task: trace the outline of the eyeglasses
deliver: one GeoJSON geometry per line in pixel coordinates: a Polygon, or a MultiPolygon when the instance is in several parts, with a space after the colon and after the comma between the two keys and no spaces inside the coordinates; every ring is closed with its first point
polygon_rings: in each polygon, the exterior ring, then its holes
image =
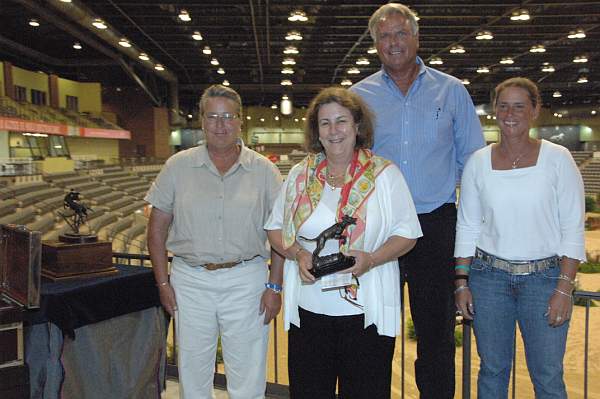
{"type": "Polygon", "coordinates": [[[225,122],[232,122],[235,120],[239,119],[239,115],[235,113],[231,113],[227,112],[221,113],[220,114],[215,112],[208,112],[204,114],[204,116],[208,122],[215,123],[216,123],[218,119],[222,119],[224,123],[225,122]]]}

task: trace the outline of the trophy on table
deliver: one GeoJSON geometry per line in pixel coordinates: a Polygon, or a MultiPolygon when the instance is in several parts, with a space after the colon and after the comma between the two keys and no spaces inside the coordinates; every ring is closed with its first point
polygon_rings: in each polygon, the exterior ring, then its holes
{"type": "Polygon", "coordinates": [[[344,215],[341,221],[334,224],[321,232],[316,238],[310,239],[303,237],[298,237],[306,241],[312,241],[316,242],[316,247],[313,252],[312,259],[313,268],[308,271],[317,278],[337,272],[349,268],[355,264],[355,257],[345,255],[340,252],[324,256],[319,256],[319,254],[324,247],[327,240],[331,239],[340,240],[342,244],[347,240],[343,233],[348,226],[356,223],[356,219],[350,216],[344,215]]]}
{"type": "Polygon", "coordinates": [[[64,211],[59,213],[63,218],[71,231],[60,234],[57,240],[42,241],[42,275],[53,280],[58,280],[74,278],[100,276],[115,273],[117,269],[112,262],[112,242],[99,240],[96,234],[91,233],[82,233],[81,228],[87,221],[90,208],[80,201],[80,193],[72,189],[64,196],[63,207],[64,211]]]}

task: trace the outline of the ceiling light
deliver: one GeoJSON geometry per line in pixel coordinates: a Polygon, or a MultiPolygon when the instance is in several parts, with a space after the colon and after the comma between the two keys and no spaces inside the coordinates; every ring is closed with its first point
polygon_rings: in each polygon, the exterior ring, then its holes
{"type": "Polygon", "coordinates": [[[277,109],[277,105],[275,103],[271,105],[271,109],[277,109]]]}
{"type": "Polygon", "coordinates": [[[294,118],[294,122],[297,122],[295,123],[299,122],[299,119],[298,118],[294,118]]]}
{"type": "Polygon", "coordinates": [[[200,32],[199,31],[195,31],[192,36],[193,39],[199,41],[203,40],[203,38],[200,32]]]}
{"type": "Polygon", "coordinates": [[[450,53],[455,54],[462,54],[466,52],[463,46],[459,45],[455,45],[457,46],[452,46],[450,50],[450,53]]]}
{"type": "Polygon", "coordinates": [[[75,42],[72,47],[77,50],[81,50],[82,49],[82,45],[78,42],[75,42]]]}
{"type": "Polygon", "coordinates": [[[354,67],[350,68],[347,71],[348,74],[359,74],[360,72],[360,70],[358,68],[354,67]]]}
{"type": "Polygon", "coordinates": [[[282,94],[282,100],[288,100],[289,99],[288,95],[284,94],[283,96],[282,94]]]}
{"type": "Polygon", "coordinates": [[[145,61],[149,61],[150,59],[148,55],[145,53],[143,52],[139,54],[138,58],[141,60],[145,61]]]}
{"type": "Polygon", "coordinates": [[[162,64],[157,64],[154,66],[155,70],[160,71],[164,71],[164,68],[162,64]]]}
{"type": "Polygon", "coordinates": [[[41,25],[40,24],[38,20],[33,18],[31,19],[30,19],[28,24],[33,27],[37,27],[41,25]]]}
{"type": "Polygon", "coordinates": [[[210,64],[215,66],[219,65],[219,61],[215,58],[212,58],[210,62],[210,64]]]}
{"type": "Polygon", "coordinates": [[[274,119],[274,120],[278,121],[279,120],[279,116],[275,116],[274,119]]]}
{"type": "Polygon", "coordinates": [[[222,86],[230,86],[230,82],[226,79],[225,79],[222,84],[224,85],[222,86]]]}
{"type": "Polygon", "coordinates": [[[247,120],[251,120],[252,119],[250,115],[246,116],[246,118],[247,120]]]}
{"type": "Polygon", "coordinates": [[[72,0],[60,0],[60,2],[67,3],[71,3],[72,0]]]}
{"type": "Polygon", "coordinates": [[[481,31],[476,34],[476,40],[489,40],[493,39],[493,36],[491,32],[487,30],[483,31],[481,31]]]}
{"type": "Polygon", "coordinates": [[[478,73],[489,73],[490,71],[488,67],[484,66],[480,67],[475,71],[478,73]]]}
{"type": "Polygon", "coordinates": [[[587,56],[576,56],[573,60],[574,63],[584,63],[588,62],[588,60],[587,56]]]}
{"type": "Polygon", "coordinates": [[[289,17],[288,18],[289,21],[296,22],[304,22],[308,20],[307,16],[306,16],[305,12],[304,12],[300,10],[296,10],[291,12],[289,17]]]}
{"type": "Polygon", "coordinates": [[[581,39],[586,37],[586,35],[583,29],[581,28],[579,28],[574,31],[571,31],[568,35],[567,37],[570,39],[581,39]]]}
{"type": "Polygon", "coordinates": [[[293,74],[294,72],[294,70],[292,68],[286,67],[281,70],[282,75],[283,74],[293,74]]]}
{"type": "Polygon", "coordinates": [[[357,65],[369,65],[370,63],[368,59],[364,57],[360,57],[356,62],[357,65]]]}
{"type": "Polygon", "coordinates": [[[461,82],[464,85],[469,85],[470,83],[470,81],[469,80],[465,78],[466,79],[462,79],[461,82]]]}
{"type": "Polygon", "coordinates": [[[204,55],[210,55],[212,52],[209,46],[205,46],[202,51],[204,55]]]}
{"type": "Polygon", "coordinates": [[[542,53],[546,52],[546,50],[544,46],[542,45],[535,45],[530,48],[529,52],[534,53],[542,53]]]}
{"type": "Polygon", "coordinates": [[[294,59],[292,58],[284,58],[282,62],[283,65],[295,65],[296,63],[294,59]]]}
{"type": "Polygon", "coordinates": [[[301,121],[306,121],[306,118],[304,117],[300,118],[303,120],[301,121]]]}
{"type": "Polygon", "coordinates": [[[193,115],[191,114],[189,114],[187,115],[188,119],[192,119],[193,117],[193,115]]]}
{"type": "Polygon", "coordinates": [[[180,20],[185,22],[189,22],[191,21],[191,17],[187,11],[183,9],[182,9],[179,14],[178,16],[180,20]]]}
{"type": "Polygon", "coordinates": [[[221,67],[217,69],[217,73],[222,75],[225,74],[225,70],[221,67]]]}
{"type": "Polygon", "coordinates": [[[515,21],[526,21],[530,19],[530,15],[527,9],[519,9],[514,11],[513,10],[512,16],[511,14],[510,20],[515,21]]]}
{"type": "Polygon", "coordinates": [[[264,122],[265,120],[262,116],[260,119],[261,122],[264,122]]]}
{"type": "Polygon", "coordinates": [[[352,85],[352,81],[348,79],[343,79],[345,80],[342,80],[340,84],[343,86],[350,86],[352,85]]]}
{"type": "Polygon", "coordinates": [[[549,72],[547,73],[555,72],[555,70],[554,66],[546,62],[546,64],[545,62],[542,68],[541,67],[542,72],[549,72]]]}
{"type": "Polygon", "coordinates": [[[577,83],[588,83],[588,79],[586,75],[580,75],[578,78],[577,83]]]}
{"type": "Polygon", "coordinates": [[[283,52],[285,54],[297,54],[299,53],[298,49],[294,46],[286,46],[283,52]]]}
{"type": "Polygon", "coordinates": [[[557,98],[558,98],[562,97],[562,93],[561,95],[560,91],[555,91],[552,96],[552,97],[557,98]]]}
{"type": "Polygon", "coordinates": [[[282,80],[280,84],[283,86],[288,86],[292,85],[292,84],[291,80],[285,79],[286,80],[282,80]]]}
{"type": "Polygon", "coordinates": [[[118,43],[120,45],[123,47],[127,48],[131,47],[131,43],[125,38],[121,38],[118,43]]]}
{"type": "Polygon", "coordinates": [[[508,57],[504,57],[500,60],[500,64],[505,64],[507,65],[514,64],[514,60],[512,58],[508,57]]]}
{"type": "Polygon", "coordinates": [[[289,41],[299,41],[303,39],[303,38],[299,32],[297,31],[291,31],[286,34],[285,39],[289,41]]]}
{"type": "Polygon", "coordinates": [[[102,19],[98,18],[97,18],[93,20],[92,25],[98,29],[107,29],[107,26],[102,19]]]}
{"type": "Polygon", "coordinates": [[[443,60],[439,57],[434,57],[430,59],[429,64],[432,65],[441,65],[443,64],[443,60]]]}
{"type": "Polygon", "coordinates": [[[377,51],[376,47],[372,46],[373,47],[369,47],[369,49],[367,51],[368,54],[373,54],[377,53],[377,51]]]}
{"type": "Polygon", "coordinates": [[[596,115],[597,113],[597,111],[596,110],[592,110],[590,113],[592,114],[590,115],[596,115]]]}

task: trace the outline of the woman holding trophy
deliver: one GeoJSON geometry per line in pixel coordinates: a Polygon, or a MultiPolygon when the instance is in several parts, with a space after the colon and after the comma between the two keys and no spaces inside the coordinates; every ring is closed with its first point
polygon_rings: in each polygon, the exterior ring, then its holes
{"type": "Polygon", "coordinates": [[[291,398],[334,398],[338,383],[340,397],[358,398],[389,397],[395,338],[400,332],[400,293],[398,257],[408,252],[422,234],[410,194],[400,170],[391,161],[372,155],[373,124],[371,114],[358,95],[342,88],[326,88],[319,93],[308,108],[304,142],[310,154],[291,170],[266,226],[271,245],[287,258],[284,270],[284,327],[289,330],[288,359],[291,398]]]}

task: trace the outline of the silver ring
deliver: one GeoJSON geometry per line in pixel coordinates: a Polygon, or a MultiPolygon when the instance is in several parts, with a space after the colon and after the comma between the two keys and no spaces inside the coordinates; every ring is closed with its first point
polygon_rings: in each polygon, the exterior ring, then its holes
{"type": "Polygon", "coordinates": [[[462,311],[461,310],[457,310],[456,312],[458,315],[462,315],[462,311]]]}
{"type": "Polygon", "coordinates": [[[556,321],[561,321],[562,319],[562,318],[559,314],[556,318],[556,321]]]}

